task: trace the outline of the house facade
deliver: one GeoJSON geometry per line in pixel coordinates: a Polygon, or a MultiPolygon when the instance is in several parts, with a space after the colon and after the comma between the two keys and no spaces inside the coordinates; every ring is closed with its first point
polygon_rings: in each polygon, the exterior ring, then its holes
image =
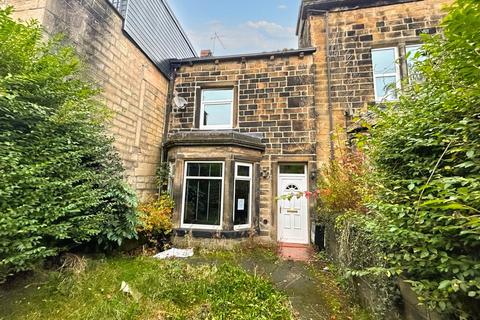
{"type": "Polygon", "coordinates": [[[350,129],[353,117],[370,105],[397,99],[394,88],[401,89],[403,78],[414,78],[413,59],[421,44],[421,34],[436,34],[443,14],[442,7],[451,1],[426,0],[422,1],[400,0],[360,0],[314,1],[304,0],[301,4],[297,26],[300,49],[251,55],[197,58],[172,61],[172,67],[176,70],[173,88],[186,102],[181,108],[174,107],[170,116],[167,142],[168,158],[174,173],[172,187],[176,205],[174,220],[178,235],[190,231],[199,236],[245,237],[253,230],[259,234],[280,242],[303,244],[311,242],[311,225],[314,209],[305,197],[286,199],[278,197],[315,188],[317,168],[336,155],[334,139],[343,139],[350,129]]]}
{"type": "Polygon", "coordinates": [[[197,57],[180,26],[165,1],[144,0],[94,1],[67,0],[27,1],[11,0],[19,17],[37,17],[49,33],[64,32],[86,58],[92,76],[104,90],[102,98],[115,113],[111,130],[127,170],[127,180],[141,194],[154,193],[155,168],[161,162],[167,162],[171,170],[170,189],[175,201],[174,226],[178,237],[190,232],[199,237],[243,238],[255,234],[275,241],[300,244],[311,242],[310,227],[314,214],[313,202],[304,197],[287,199],[278,197],[315,188],[318,168],[335,156],[334,135],[343,139],[350,129],[354,116],[371,105],[397,99],[394,88],[401,89],[403,79],[414,78],[413,57],[421,44],[421,35],[440,32],[439,23],[444,13],[441,8],[452,0],[301,0],[297,26],[299,49],[253,54],[197,57]]]}

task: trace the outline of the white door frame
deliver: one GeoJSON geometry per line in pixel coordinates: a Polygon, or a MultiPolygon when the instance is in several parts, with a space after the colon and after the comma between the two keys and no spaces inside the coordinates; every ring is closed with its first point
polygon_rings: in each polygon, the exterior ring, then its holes
{"type": "MultiPolygon", "coordinates": [[[[304,244],[309,244],[309,204],[308,199],[305,198],[305,208],[304,227],[305,225],[304,235],[303,239],[296,241],[289,242],[281,239],[283,234],[281,228],[282,227],[281,222],[281,200],[277,200],[277,211],[276,215],[277,221],[277,241],[282,242],[304,244]]],[[[277,196],[280,196],[282,191],[281,184],[282,178],[286,178],[290,177],[295,178],[303,178],[304,183],[306,188],[305,190],[298,190],[301,191],[308,191],[308,168],[307,164],[304,164],[304,174],[292,174],[280,173],[280,166],[284,164],[291,164],[289,163],[283,163],[278,165],[277,174],[277,196]]],[[[300,164],[298,163],[290,163],[293,164],[300,164]]]]}

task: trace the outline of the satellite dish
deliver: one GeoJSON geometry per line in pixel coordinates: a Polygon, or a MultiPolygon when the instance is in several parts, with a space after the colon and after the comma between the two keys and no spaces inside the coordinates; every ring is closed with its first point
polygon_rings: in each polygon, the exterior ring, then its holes
{"type": "Polygon", "coordinates": [[[178,108],[181,110],[185,109],[187,102],[183,97],[178,96],[178,93],[175,89],[174,93],[173,104],[178,108]]]}

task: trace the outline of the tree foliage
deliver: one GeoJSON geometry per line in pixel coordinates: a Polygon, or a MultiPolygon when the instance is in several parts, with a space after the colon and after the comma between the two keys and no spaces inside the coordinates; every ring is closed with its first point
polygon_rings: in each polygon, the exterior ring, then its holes
{"type": "Polygon", "coordinates": [[[82,67],[72,48],[61,44],[61,39],[57,37],[47,42],[43,41],[43,32],[37,22],[19,23],[10,18],[11,8],[0,10],[0,249],[0,281],[13,272],[29,269],[35,262],[82,243],[94,240],[106,245],[111,242],[120,243],[122,239],[135,237],[136,213],[136,197],[123,181],[123,170],[119,159],[105,130],[106,109],[94,99],[98,91],[86,81],[82,80],[82,67]]]}
{"type": "Polygon", "coordinates": [[[470,310],[480,300],[480,63],[480,2],[471,0],[458,0],[450,7],[448,16],[443,20],[443,34],[424,38],[422,53],[427,58],[416,66],[424,81],[407,85],[395,106],[377,110],[377,122],[371,133],[369,156],[374,167],[378,195],[371,205],[371,209],[379,213],[386,221],[380,238],[388,244],[387,262],[394,272],[404,274],[425,304],[443,311],[451,311],[462,317],[468,317],[470,310]]]}

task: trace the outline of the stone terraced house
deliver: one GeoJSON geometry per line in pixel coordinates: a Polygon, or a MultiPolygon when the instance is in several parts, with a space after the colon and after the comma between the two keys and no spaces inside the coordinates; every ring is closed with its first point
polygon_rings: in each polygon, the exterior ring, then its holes
{"type": "Polygon", "coordinates": [[[111,126],[116,146],[124,162],[128,181],[142,197],[155,193],[155,170],[160,162],[168,162],[171,169],[170,189],[176,204],[173,220],[177,235],[181,236],[190,231],[197,237],[214,237],[235,238],[248,237],[252,232],[279,242],[306,244],[313,240],[310,226],[314,211],[313,204],[306,199],[276,200],[281,194],[314,189],[318,168],[334,155],[333,133],[337,131],[345,134],[351,127],[353,116],[370,105],[396,99],[392,86],[401,89],[401,80],[413,73],[411,59],[421,44],[421,34],[439,33],[439,23],[444,13],[441,8],[451,0],[301,0],[297,26],[299,48],[265,53],[198,57],[170,8],[165,0],[6,0],[16,7],[16,16],[23,19],[35,17],[44,25],[47,35],[63,31],[89,65],[89,76],[103,88],[101,98],[115,113],[111,126]]]}

